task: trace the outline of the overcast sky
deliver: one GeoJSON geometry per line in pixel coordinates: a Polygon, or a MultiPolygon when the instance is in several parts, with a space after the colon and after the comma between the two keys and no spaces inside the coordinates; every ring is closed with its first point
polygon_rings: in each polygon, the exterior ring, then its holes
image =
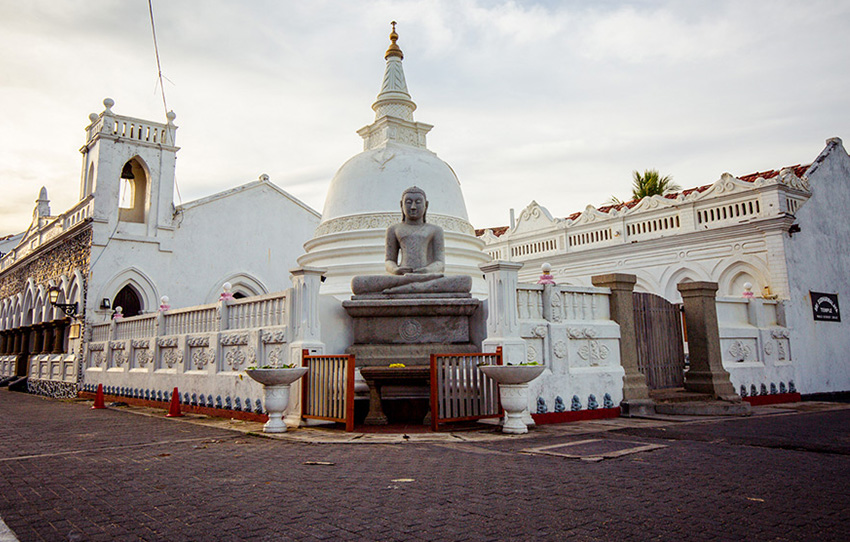
{"type": "MultiPolygon", "coordinates": [[[[153,5],[168,108],[177,113],[177,181],[183,203],[269,175],[272,181],[321,212],[330,178],[347,159],[363,149],[356,130],[375,119],[370,107],[381,85],[390,21],[397,19],[408,87],[418,107],[415,120],[436,125],[428,137],[428,147],[453,167],[461,181],[471,219],[476,228],[507,224],[511,206],[519,211],[533,199],[561,217],[612,197],[628,197],[632,169],[656,168],[684,187],[710,184],[726,171],[737,175],[813,161],[829,136],[850,137],[850,1],[598,1],[594,2],[544,1],[266,1],[154,0],[153,5]]],[[[27,228],[40,186],[47,186],[54,215],[78,201],[82,146],[89,113],[102,111],[102,98],[113,97],[115,113],[163,122],[165,115],[158,87],[147,0],[0,0],[0,236],[27,228]]]]}

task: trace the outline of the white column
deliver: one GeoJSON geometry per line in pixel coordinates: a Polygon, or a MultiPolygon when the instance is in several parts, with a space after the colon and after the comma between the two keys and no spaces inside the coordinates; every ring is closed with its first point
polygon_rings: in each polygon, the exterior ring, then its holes
{"type": "MultiPolygon", "coordinates": [[[[322,276],[327,270],[322,268],[304,266],[290,270],[292,285],[287,296],[287,318],[290,338],[288,358],[287,363],[301,365],[301,349],[308,349],[313,353],[320,354],[324,353],[324,343],[320,340],[321,330],[318,305],[321,280],[322,276]]],[[[288,426],[295,427],[301,424],[301,382],[297,380],[291,387],[289,405],[285,419],[288,426]]]]}
{"type": "Polygon", "coordinates": [[[526,361],[526,344],[520,335],[517,301],[518,271],[523,267],[523,263],[503,261],[495,261],[484,264],[479,264],[479,268],[484,271],[489,293],[488,302],[487,337],[483,342],[483,351],[492,352],[501,346],[503,350],[503,362],[507,364],[518,364],[526,361]]]}

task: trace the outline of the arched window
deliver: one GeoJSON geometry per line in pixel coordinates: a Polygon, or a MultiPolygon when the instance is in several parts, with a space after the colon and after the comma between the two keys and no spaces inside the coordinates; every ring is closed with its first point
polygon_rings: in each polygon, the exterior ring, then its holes
{"type": "Polygon", "coordinates": [[[119,182],[119,220],[127,222],[136,222],[141,223],[145,222],[145,217],[148,185],[146,172],[138,158],[133,158],[123,165],[119,182]]]}
{"type": "Polygon", "coordinates": [[[135,316],[141,313],[142,308],[141,301],[139,294],[132,286],[128,284],[121,289],[115,297],[112,303],[112,308],[122,307],[122,314],[126,317],[135,316]]]}
{"type": "Polygon", "coordinates": [[[83,199],[90,195],[93,191],[94,185],[94,163],[90,164],[85,177],[80,197],[80,199],[83,199]]]}

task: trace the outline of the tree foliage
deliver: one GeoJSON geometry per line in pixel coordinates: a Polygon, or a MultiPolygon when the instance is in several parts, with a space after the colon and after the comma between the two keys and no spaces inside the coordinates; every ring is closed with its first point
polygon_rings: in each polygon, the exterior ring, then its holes
{"type": "Polygon", "coordinates": [[[660,176],[658,170],[649,169],[640,174],[637,170],[633,171],[633,179],[632,192],[633,198],[640,200],[645,197],[656,195],[662,195],[669,191],[679,190],[681,187],[672,181],[672,176],[660,176]]]}
{"type": "MultiPolygon", "coordinates": [[[[674,183],[671,176],[661,176],[657,170],[653,169],[646,169],[642,175],[637,170],[633,171],[632,197],[636,200],[655,195],[662,195],[666,192],[680,190],[681,188],[678,184],[674,183]]],[[[609,203],[615,205],[625,203],[612,195],[609,203]]]]}

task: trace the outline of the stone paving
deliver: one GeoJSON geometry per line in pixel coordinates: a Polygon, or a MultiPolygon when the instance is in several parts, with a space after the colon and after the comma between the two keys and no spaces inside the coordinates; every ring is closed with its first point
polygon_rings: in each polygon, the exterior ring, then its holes
{"type": "Polygon", "coordinates": [[[802,404],[795,408],[762,407],[749,419],[613,420],[538,427],[525,437],[504,437],[491,432],[386,437],[359,437],[321,430],[298,430],[274,440],[250,434],[255,426],[198,418],[164,419],[161,412],[122,409],[90,410],[87,402],[53,400],[0,390],[0,516],[20,540],[407,540],[850,540],[850,409],[848,405],[802,404]],[[534,451],[551,446],[555,452],[567,450],[578,459],[534,451]],[[653,450],[615,455],[626,449],[651,444],[653,450]],[[606,450],[617,457],[601,459],[606,450]]]}

